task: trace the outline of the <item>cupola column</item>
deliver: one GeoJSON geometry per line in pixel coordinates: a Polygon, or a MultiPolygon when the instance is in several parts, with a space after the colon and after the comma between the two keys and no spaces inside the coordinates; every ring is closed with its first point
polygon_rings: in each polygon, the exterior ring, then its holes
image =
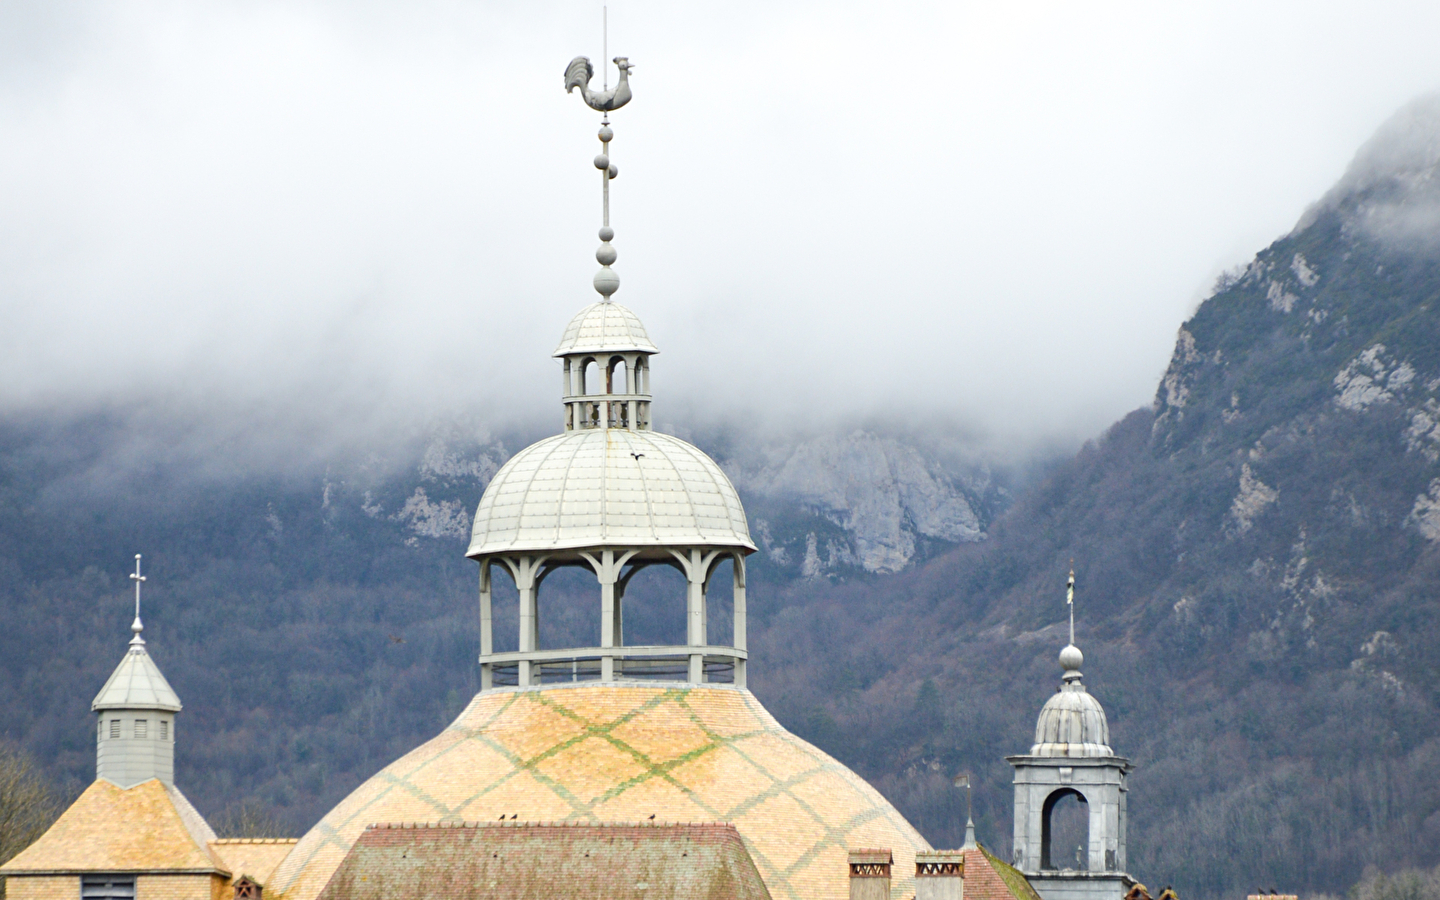
{"type": "MultiPolygon", "coordinates": [[[[595,571],[601,590],[601,651],[612,650],[620,645],[621,637],[620,631],[621,619],[618,606],[623,587],[618,587],[624,566],[637,554],[636,550],[622,551],[617,554],[616,550],[604,549],[597,555],[585,552],[579,554],[595,571]]],[[[615,657],[611,654],[604,654],[601,658],[600,681],[615,681],[615,657]]]]}
{"type": "MultiPolygon", "coordinates": [[[[519,600],[518,629],[518,650],[523,653],[532,653],[538,649],[537,576],[547,556],[542,556],[499,557],[509,570],[516,586],[519,600]]],[[[532,685],[530,660],[522,659],[519,663],[518,681],[520,686],[532,685]]]]}
{"type": "MultiPolygon", "coordinates": [[[[733,623],[732,646],[741,651],[748,651],[746,632],[747,627],[746,594],[746,572],[744,554],[732,553],[733,581],[733,623]]],[[[739,687],[746,687],[746,659],[740,658],[735,661],[734,684],[739,687]]]]}
{"type": "MultiPolygon", "coordinates": [[[[483,659],[493,654],[493,629],[491,561],[487,558],[480,560],[480,587],[479,596],[480,612],[481,658],[483,659]]],[[[487,690],[493,687],[493,673],[491,663],[481,663],[481,690],[487,690]]]]}

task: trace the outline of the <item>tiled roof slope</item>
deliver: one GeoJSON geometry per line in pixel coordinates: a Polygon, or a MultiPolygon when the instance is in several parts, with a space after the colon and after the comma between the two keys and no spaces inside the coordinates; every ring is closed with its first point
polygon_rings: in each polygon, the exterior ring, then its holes
{"type": "Polygon", "coordinates": [[[914,895],[914,852],[931,848],[875,788],[837,761],[786,731],[748,691],[727,686],[589,685],[481,693],[446,731],[378,773],[327,814],[300,842],[266,885],[266,898],[314,900],[366,827],[377,822],[496,822],[501,815],[521,822],[626,823],[646,821],[734,823],[774,900],[847,900],[849,893],[847,850],[857,847],[891,847],[895,855],[894,899],[914,895]]]}
{"type": "Polygon", "coordinates": [[[211,852],[232,875],[232,882],[245,874],[263,886],[267,884],[276,867],[293,848],[297,841],[291,838],[234,838],[211,841],[209,845],[211,852]]]}
{"type": "Polygon", "coordinates": [[[139,871],[224,872],[222,865],[210,853],[206,846],[216,836],[179,790],[153,779],[125,790],[102,778],[89,786],[40,839],[0,868],[5,875],[23,872],[139,871]]]}
{"type": "Polygon", "coordinates": [[[359,838],[320,896],[320,900],[537,900],[552,898],[605,898],[609,900],[770,900],[770,896],[738,832],[730,825],[487,825],[452,827],[372,826],[359,838]]]}
{"type": "Polygon", "coordinates": [[[1021,872],[993,855],[982,846],[975,849],[964,850],[964,893],[967,900],[1041,900],[1039,895],[1021,872]]]}

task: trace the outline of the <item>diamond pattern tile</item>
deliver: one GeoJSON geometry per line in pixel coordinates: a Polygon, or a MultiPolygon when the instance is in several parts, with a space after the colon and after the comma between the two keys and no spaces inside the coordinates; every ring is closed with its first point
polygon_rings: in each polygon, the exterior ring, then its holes
{"type": "Polygon", "coordinates": [[[276,871],[265,888],[285,900],[314,900],[367,824],[406,821],[497,821],[500,816],[534,822],[644,822],[730,822],[737,827],[775,900],[842,900],[848,896],[847,850],[858,847],[889,847],[895,854],[894,900],[913,895],[913,854],[929,845],[878,792],[835,760],[784,730],[748,691],[722,686],[585,686],[490,692],[477,697],[451,727],[367,781],[305,836],[276,871]]]}

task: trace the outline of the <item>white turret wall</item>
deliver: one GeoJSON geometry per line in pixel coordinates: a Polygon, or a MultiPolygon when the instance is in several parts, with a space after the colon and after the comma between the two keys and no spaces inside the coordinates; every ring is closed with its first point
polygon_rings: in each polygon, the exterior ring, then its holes
{"type": "Polygon", "coordinates": [[[111,709],[98,712],[97,739],[97,777],[108,780],[125,789],[156,777],[167,786],[174,782],[174,714],[168,711],[111,709]]]}

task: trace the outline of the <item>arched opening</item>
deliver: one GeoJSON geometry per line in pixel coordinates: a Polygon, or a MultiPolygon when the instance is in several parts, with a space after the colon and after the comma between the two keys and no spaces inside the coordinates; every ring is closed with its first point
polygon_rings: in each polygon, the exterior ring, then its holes
{"type": "Polygon", "coordinates": [[[638,357],[635,364],[635,387],[636,393],[645,394],[650,394],[650,386],[649,379],[650,369],[647,357],[638,357]]]}
{"type": "Polygon", "coordinates": [[[539,649],[593,647],[600,644],[600,624],[595,612],[598,605],[599,586],[594,571],[588,564],[577,561],[546,567],[538,581],[536,597],[539,649]]]}
{"type": "Polygon", "coordinates": [[[607,374],[607,393],[618,394],[624,394],[628,393],[626,376],[627,368],[625,360],[621,357],[612,357],[607,374]]]}
{"type": "Polygon", "coordinates": [[[1074,789],[1065,788],[1056,791],[1046,798],[1042,811],[1041,870],[1071,869],[1083,871],[1088,869],[1089,845],[1089,812],[1088,803],[1083,795],[1074,789]]]}
{"type": "Polygon", "coordinates": [[[667,563],[648,563],[632,573],[629,566],[623,578],[627,578],[622,598],[623,624],[623,641],[626,646],[648,645],[681,646],[686,644],[686,604],[688,581],[682,571],[667,563]]]}
{"type": "Polygon", "coordinates": [[[593,357],[585,360],[581,372],[580,393],[588,395],[603,393],[604,384],[599,376],[600,370],[597,362],[593,357]]]}
{"type": "Polygon", "coordinates": [[[493,653],[518,651],[519,596],[509,567],[498,561],[489,565],[491,594],[493,653]]]}
{"type": "Polygon", "coordinates": [[[731,557],[726,554],[719,557],[713,565],[707,585],[707,643],[712,646],[734,646],[733,600],[734,596],[734,565],[731,557]]]}

